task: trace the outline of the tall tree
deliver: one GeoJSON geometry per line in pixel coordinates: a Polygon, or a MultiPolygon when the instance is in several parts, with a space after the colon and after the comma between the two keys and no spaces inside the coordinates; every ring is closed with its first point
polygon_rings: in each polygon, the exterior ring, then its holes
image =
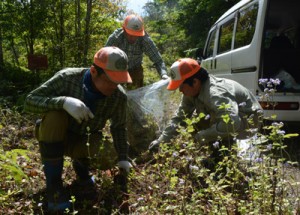
{"type": "Polygon", "coordinates": [[[3,60],[17,64],[20,63],[20,66],[27,66],[27,54],[43,53],[47,55],[50,69],[54,71],[63,67],[76,66],[87,66],[90,62],[94,52],[104,45],[108,37],[119,25],[119,21],[124,12],[123,0],[88,0],[84,1],[76,0],[3,0],[0,4],[8,12],[4,14],[0,10],[0,29],[2,30],[3,60]]]}
{"type": "Polygon", "coordinates": [[[23,38],[27,46],[28,54],[33,54],[35,53],[34,48],[35,42],[41,35],[46,23],[45,22],[47,17],[48,7],[47,1],[33,0],[24,0],[20,1],[16,0],[14,4],[20,4],[20,8],[22,12],[21,16],[16,16],[17,20],[17,26],[16,30],[23,38]]]}
{"type": "MultiPolygon", "coordinates": [[[[0,25],[0,67],[3,67],[4,65],[3,50],[3,43],[2,30],[1,23],[0,25]]],[[[0,69],[0,74],[2,72],[0,69]]]]}
{"type": "Polygon", "coordinates": [[[83,56],[83,64],[86,65],[88,64],[88,58],[87,60],[88,51],[90,43],[90,25],[92,9],[92,0],[87,0],[86,6],[87,10],[86,11],[85,26],[84,39],[83,56]]]}
{"type": "Polygon", "coordinates": [[[77,44],[77,49],[76,62],[80,62],[81,58],[82,43],[81,36],[81,3],[80,5],[81,1],[79,0],[75,0],[75,33],[75,40],[77,44]]]}
{"type": "Polygon", "coordinates": [[[58,12],[59,16],[59,27],[57,36],[59,44],[59,58],[60,66],[63,67],[64,67],[64,38],[65,34],[64,17],[64,4],[63,0],[60,0],[59,3],[59,8],[58,12]]]}
{"type": "MultiPolygon", "coordinates": [[[[2,23],[0,20],[0,64],[0,68],[4,66],[3,50],[3,42],[2,27],[2,23]]],[[[0,19],[1,21],[2,20],[3,12],[4,14],[3,7],[4,9],[3,3],[2,1],[0,4],[0,19]]],[[[0,70],[0,76],[2,71],[3,70],[0,70]]]]}

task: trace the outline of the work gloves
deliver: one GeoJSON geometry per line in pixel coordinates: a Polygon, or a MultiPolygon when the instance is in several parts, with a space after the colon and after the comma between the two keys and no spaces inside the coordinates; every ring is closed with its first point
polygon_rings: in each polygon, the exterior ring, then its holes
{"type": "Polygon", "coordinates": [[[67,111],[79,124],[83,121],[85,120],[86,121],[90,118],[94,118],[94,116],[92,112],[90,110],[81,100],[74,98],[70,97],[66,97],[65,101],[63,105],[63,109],[67,111]]]}
{"type": "Polygon", "coordinates": [[[149,151],[154,153],[158,152],[159,148],[160,141],[159,140],[155,140],[151,142],[148,148],[149,150],[149,151]]]}
{"type": "Polygon", "coordinates": [[[126,170],[127,173],[129,173],[130,169],[132,166],[130,162],[128,161],[119,161],[118,163],[118,167],[122,169],[126,170]]]}
{"type": "Polygon", "coordinates": [[[168,79],[170,77],[168,75],[164,74],[164,76],[163,74],[161,78],[164,80],[168,79]]]}

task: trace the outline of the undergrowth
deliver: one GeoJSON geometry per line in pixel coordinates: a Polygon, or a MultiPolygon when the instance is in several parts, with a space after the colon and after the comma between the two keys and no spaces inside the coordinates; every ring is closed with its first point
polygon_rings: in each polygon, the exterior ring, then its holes
{"type": "MultiPolygon", "coordinates": [[[[133,167],[128,177],[127,192],[125,198],[115,185],[118,171],[115,167],[106,170],[94,168],[92,172],[96,181],[96,194],[93,199],[85,200],[78,193],[83,192],[82,196],[88,195],[82,190],[71,189],[71,200],[73,207],[65,213],[72,214],[120,214],[124,213],[137,214],[300,214],[300,198],[299,194],[300,184],[300,176],[297,162],[292,162],[286,150],[286,140],[299,134],[287,134],[283,129],[284,123],[274,121],[269,124],[264,124],[265,120],[261,120],[262,126],[261,131],[249,129],[249,134],[253,134],[247,143],[251,152],[247,154],[240,153],[240,142],[235,137],[234,133],[228,137],[231,141],[219,139],[213,143],[206,145],[197,143],[194,139],[195,125],[201,120],[209,120],[209,116],[202,114],[186,121],[187,126],[179,128],[179,135],[169,143],[163,143],[158,153],[152,154],[146,151],[140,155],[139,163],[135,163],[136,159],[132,159],[133,167]],[[217,159],[211,156],[212,153],[217,154],[217,159]]],[[[25,114],[9,108],[0,106],[1,119],[0,124],[0,207],[1,213],[24,214],[46,214],[44,193],[45,181],[38,150],[38,144],[33,135],[35,118],[31,115],[25,114]]],[[[71,160],[67,158],[64,167],[64,182],[67,187],[71,187],[75,175],[71,166],[71,160]]],[[[224,122],[231,124],[230,115],[224,113],[223,118],[224,122]]],[[[225,103],[221,108],[228,108],[225,103]]],[[[109,133],[105,131],[108,138],[109,133]]]]}
{"type": "Polygon", "coordinates": [[[284,155],[285,151],[284,139],[294,136],[294,134],[281,134],[282,123],[274,123],[263,128],[270,131],[267,137],[268,141],[262,141],[262,137],[257,137],[249,143],[256,148],[256,156],[247,160],[236,153],[239,151],[237,142],[232,143],[231,148],[222,145],[222,141],[217,141],[213,144],[214,148],[220,152],[222,159],[212,168],[206,163],[210,160],[211,149],[207,146],[196,144],[187,128],[181,128],[181,134],[169,143],[163,143],[160,152],[154,155],[154,159],[146,165],[137,166],[131,177],[131,210],[138,214],[254,214],[297,214],[299,210],[299,171],[296,167],[297,163],[289,161],[284,155]]]}

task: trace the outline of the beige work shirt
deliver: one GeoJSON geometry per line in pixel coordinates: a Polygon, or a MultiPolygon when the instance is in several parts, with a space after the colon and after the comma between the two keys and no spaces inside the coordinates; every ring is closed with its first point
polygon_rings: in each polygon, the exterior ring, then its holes
{"type": "Polygon", "coordinates": [[[184,125],[184,119],[192,117],[195,113],[198,115],[203,112],[206,116],[206,124],[206,128],[199,131],[194,135],[196,139],[202,142],[207,142],[216,141],[218,137],[225,138],[232,135],[232,133],[238,133],[238,138],[241,139],[248,138],[250,134],[245,130],[248,128],[258,127],[258,119],[262,112],[262,109],[259,103],[253,94],[245,87],[233,80],[222,78],[218,78],[212,75],[209,75],[209,79],[203,84],[199,94],[197,97],[191,97],[183,96],[179,107],[174,117],[172,118],[170,123],[159,138],[160,141],[167,142],[177,134],[178,125],[184,125]],[[230,123],[225,123],[222,116],[226,115],[230,116],[230,123]],[[228,108],[224,109],[220,108],[224,104],[228,104],[228,108]]]}

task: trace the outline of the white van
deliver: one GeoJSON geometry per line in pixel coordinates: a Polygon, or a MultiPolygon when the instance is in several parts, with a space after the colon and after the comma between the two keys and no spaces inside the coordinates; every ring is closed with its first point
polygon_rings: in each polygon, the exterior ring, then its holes
{"type": "Polygon", "coordinates": [[[276,102],[275,106],[269,106],[260,99],[262,106],[264,107],[266,116],[277,115],[276,120],[285,121],[300,121],[300,113],[299,109],[300,95],[300,0],[242,0],[221,16],[211,28],[201,58],[201,65],[208,70],[211,74],[235,80],[248,88],[258,97],[263,94],[264,88],[259,84],[259,80],[266,79],[281,79],[281,84],[276,87],[277,91],[271,101],[276,102]]]}

